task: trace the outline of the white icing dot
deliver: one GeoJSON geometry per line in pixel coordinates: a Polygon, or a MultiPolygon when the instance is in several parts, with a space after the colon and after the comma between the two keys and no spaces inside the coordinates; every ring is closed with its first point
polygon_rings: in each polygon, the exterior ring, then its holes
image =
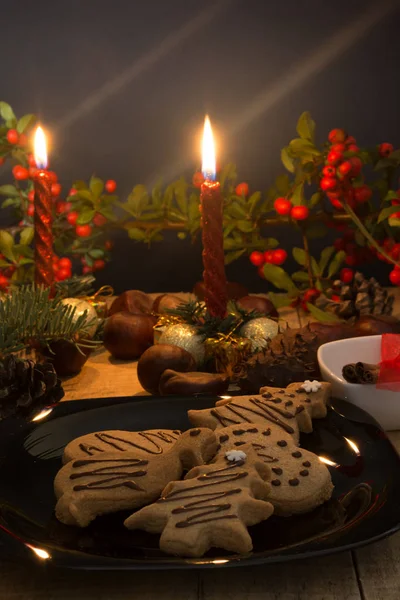
{"type": "Polygon", "coordinates": [[[311,381],[309,380],[305,380],[303,384],[300,387],[306,391],[306,393],[308,393],[317,392],[322,386],[322,385],[319,381],[315,380],[311,381]]]}
{"type": "Polygon", "coordinates": [[[236,462],[245,461],[247,457],[246,453],[242,451],[236,450],[230,450],[232,451],[227,451],[225,454],[226,459],[231,462],[236,462]]]}

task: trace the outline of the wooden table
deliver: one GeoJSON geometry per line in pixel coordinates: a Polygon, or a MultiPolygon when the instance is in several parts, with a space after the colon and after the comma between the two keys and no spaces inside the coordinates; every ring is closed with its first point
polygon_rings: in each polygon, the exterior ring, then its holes
{"type": "MultiPolygon", "coordinates": [[[[305,560],[282,565],[217,570],[156,572],[75,572],[47,570],[45,563],[35,568],[4,562],[0,563],[0,600],[158,600],[279,600],[400,600],[400,533],[373,545],[354,551],[312,560],[305,560]]],[[[136,362],[114,361],[105,350],[100,350],[92,356],[79,375],[64,382],[65,400],[136,395],[143,395],[136,373],[136,362]]],[[[390,439],[400,452],[400,431],[390,433],[390,439]]],[[[296,327],[296,316],[286,311],[281,315],[296,327]]]]}

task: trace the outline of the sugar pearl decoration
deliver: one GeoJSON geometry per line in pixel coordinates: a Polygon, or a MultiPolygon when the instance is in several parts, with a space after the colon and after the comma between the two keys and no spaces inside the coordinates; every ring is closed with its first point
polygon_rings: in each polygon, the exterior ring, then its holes
{"type": "Polygon", "coordinates": [[[95,309],[90,303],[85,300],[78,298],[66,298],[61,300],[61,304],[70,306],[76,309],[75,310],[73,321],[74,323],[83,315],[86,310],[87,312],[87,321],[90,321],[90,325],[82,330],[82,338],[84,333],[89,338],[93,337],[97,329],[99,320],[95,309]]]}
{"type": "Polygon", "coordinates": [[[246,453],[242,451],[234,450],[230,450],[232,451],[227,451],[225,454],[226,459],[230,462],[236,462],[245,461],[247,457],[246,453]]]}
{"type": "Polygon", "coordinates": [[[182,348],[189,352],[194,358],[199,367],[204,362],[205,358],[204,336],[198,334],[196,328],[188,324],[176,324],[169,326],[164,330],[159,338],[157,343],[174,345],[182,348]]]}
{"type": "Polygon", "coordinates": [[[276,321],[265,317],[261,317],[250,320],[242,326],[239,332],[241,336],[251,339],[252,350],[255,351],[267,347],[269,341],[279,333],[279,326],[276,321]]]}
{"type": "Polygon", "coordinates": [[[309,380],[305,380],[303,384],[300,387],[305,390],[306,394],[307,393],[317,392],[320,389],[322,384],[319,381],[315,380],[311,381],[309,380]]]}

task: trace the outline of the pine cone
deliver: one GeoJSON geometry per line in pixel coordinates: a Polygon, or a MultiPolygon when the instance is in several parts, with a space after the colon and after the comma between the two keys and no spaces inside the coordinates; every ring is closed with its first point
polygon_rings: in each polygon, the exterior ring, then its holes
{"type": "Polygon", "coordinates": [[[31,360],[24,360],[17,358],[13,355],[7,355],[0,363],[0,419],[17,414],[28,414],[33,408],[37,409],[58,402],[64,395],[64,391],[51,363],[38,364],[31,360]]]}
{"type": "Polygon", "coordinates": [[[367,279],[358,271],[350,284],[346,284],[338,280],[333,283],[333,288],[328,290],[316,300],[316,306],[322,310],[330,312],[335,314],[339,317],[345,319],[353,319],[365,315],[373,315],[377,316],[386,315],[391,315],[393,310],[394,296],[389,294],[374,278],[367,279]],[[336,301],[332,300],[332,295],[339,296],[340,300],[336,301]]]}

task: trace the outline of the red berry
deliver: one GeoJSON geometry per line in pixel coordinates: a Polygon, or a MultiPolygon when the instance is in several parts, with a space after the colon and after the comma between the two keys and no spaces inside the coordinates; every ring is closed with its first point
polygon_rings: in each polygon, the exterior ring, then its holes
{"type": "Polygon", "coordinates": [[[349,160],[352,166],[351,175],[356,176],[360,174],[363,164],[360,158],[358,157],[351,157],[349,160]]]}
{"type": "Polygon", "coordinates": [[[26,211],[28,216],[33,217],[35,210],[34,206],[33,204],[29,204],[26,211]]]}
{"type": "Polygon", "coordinates": [[[391,255],[394,260],[398,260],[400,257],[400,243],[396,243],[391,250],[391,255]]]}
{"type": "Polygon", "coordinates": [[[117,183],[114,181],[116,180],[107,180],[105,184],[105,188],[108,193],[114,193],[117,187],[117,183]]]}
{"type": "Polygon", "coordinates": [[[344,142],[346,138],[346,133],[341,129],[334,129],[329,132],[328,138],[331,143],[331,144],[340,143],[344,142]]]}
{"type": "Polygon", "coordinates": [[[78,192],[75,188],[71,188],[68,193],[68,196],[72,196],[77,194],[78,192]]]}
{"type": "Polygon", "coordinates": [[[53,272],[55,273],[57,272],[59,268],[57,263],[53,263],[53,272]]]}
{"type": "Polygon", "coordinates": [[[306,311],[308,311],[307,304],[308,303],[315,303],[316,299],[321,295],[320,291],[314,288],[310,288],[304,292],[301,303],[302,308],[306,311]]]}
{"type": "Polygon", "coordinates": [[[336,294],[332,294],[331,299],[332,301],[336,302],[340,302],[340,296],[336,294]]]}
{"type": "Polygon", "coordinates": [[[264,255],[262,252],[258,251],[253,251],[250,255],[250,262],[255,266],[259,266],[263,265],[265,261],[264,259],[264,255]]]}
{"type": "Polygon", "coordinates": [[[53,171],[48,171],[48,175],[50,180],[52,183],[56,183],[58,182],[58,178],[57,174],[53,171]]]}
{"type": "Polygon", "coordinates": [[[8,130],[6,137],[9,144],[15,145],[18,144],[19,139],[19,135],[17,131],[18,130],[13,129],[8,130]]]}
{"type": "Polygon", "coordinates": [[[37,167],[36,161],[34,156],[33,154],[29,154],[28,157],[28,162],[29,166],[33,167],[37,167]]]}
{"type": "Polygon", "coordinates": [[[3,275],[1,273],[0,275],[0,289],[4,291],[6,291],[9,285],[9,279],[3,275]]]}
{"type": "Polygon", "coordinates": [[[277,249],[272,251],[272,264],[277,265],[281,265],[286,261],[287,257],[287,252],[283,249],[277,249]]]}
{"type": "Polygon", "coordinates": [[[53,255],[52,260],[53,263],[58,264],[59,258],[57,255],[53,255]]]}
{"type": "Polygon", "coordinates": [[[346,151],[346,145],[343,143],[335,143],[337,144],[333,144],[330,149],[332,151],[340,152],[342,153],[346,151]]]}
{"type": "Polygon", "coordinates": [[[348,268],[342,268],[340,272],[340,280],[344,283],[349,283],[352,281],[353,277],[354,274],[352,270],[348,268]]]}
{"type": "Polygon", "coordinates": [[[88,237],[91,235],[92,231],[92,229],[90,225],[88,224],[84,224],[86,225],[78,225],[75,230],[78,237],[88,237]]]}
{"type": "Polygon", "coordinates": [[[327,165],[329,166],[325,166],[322,170],[323,175],[326,177],[330,178],[335,176],[336,172],[335,167],[333,166],[327,165]]]}
{"type": "Polygon", "coordinates": [[[5,162],[5,157],[1,156],[0,157],[0,166],[2,166],[5,162]]]}
{"type": "Polygon", "coordinates": [[[398,286],[400,285],[400,270],[398,269],[394,269],[390,272],[389,277],[389,278],[392,284],[398,286]]]}
{"type": "Polygon", "coordinates": [[[338,170],[341,175],[344,176],[348,175],[352,170],[353,167],[351,162],[347,160],[343,162],[338,166],[338,170]]]}
{"type": "Polygon", "coordinates": [[[350,254],[351,255],[347,255],[345,259],[345,263],[349,266],[355,266],[357,261],[356,257],[355,256],[350,254]]]}
{"type": "Polygon", "coordinates": [[[58,197],[61,193],[62,186],[58,183],[53,183],[51,186],[51,193],[53,197],[58,197]]]}
{"type": "Polygon", "coordinates": [[[27,198],[28,196],[28,201],[32,203],[34,202],[34,197],[35,195],[34,190],[30,190],[28,193],[27,198]]]}
{"type": "Polygon", "coordinates": [[[71,202],[65,202],[65,212],[67,212],[71,211],[72,207],[73,206],[71,202]]]}
{"type": "Polygon", "coordinates": [[[100,227],[104,225],[107,221],[106,217],[99,213],[96,213],[93,219],[93,223],[98,227],[100,227]]]}
{"type": "Polygon", "coordinates": [[[59,201],[56,205],[56,213],[58,214],[62,214],[66,212],[66,207],[67,203],[63,201],[59,201]]]}
{"type": "Polygon", "coordinates": [[[26,135],[22,133],[19,137],[19,143],[18,141],[19,146],[24,147],[27,145],[28,139],[26,135]]]}
{"type": "Polygon", "coordinates": [[[379,145],[378,150],[381,157],[387,157],[393,152],[394,148],[392,144],[388,143],[383,143],[379,145]]]}
{"type": "Polygon", "coordinates": [[[327,191],[336,189],[337,185],[337,181],[335,178],[331,177],[323,177],[320,182],[320,186],[322,190],[327,191]]]}
{"type": "Polygon", "coordinates": [[[348,151],[354,152],[356,153],[360,151],[358,150],[360,150],[358,146],[354,144],[350,144],[352,145],[349,145],[347,149],[348,149],[348,151]]]}
{"type": "Polygon", "coordinates": [[[347,146],[351,145],[355,145],[356,143],[356,139],[352,136],[348,136],[345,141],[345,143],[347,146]]]}
{"type": "Polygon", "coordinates": [[[67,216],[67,220],[69,224],[74,226],[76,223],[79,216],[78,212],[74,211],[71,211],[67,216]]]}
{"type": "Polygon", "coordinates": [[[56,280],[61,281],[65,280],[71,277],[71,270],[67,268],[58,268],[55,275],[56,280]]]}
{"type": "Polygon", "coordinates": [[[342,238],[337,238],[334,242],[334,244],[333,244],[336,251],[339,251],[344,250],[345,246],[345,240],[342,238]]]}
{"type": "Polygon", "coordinates": [[[86,266],[84,266],[82,270],[82,273],[85,274],[92,273],[93,271],[92,267],[86,266]]]}
{"type": "Polygon", "coordinates": [[[327,158],[327,162],[331,164],[336,164],[342,160],[343,158],[343,153],[332,150],[328,153],[327,158]]]}
{"type": "Polygon", "coordinates": [[[372,195],[372,191],[371,188],[366,185],[354,189],[354,198],[358,203],[362,203],[366,202],[370,199],[372,195]]]}
{"type": "Polygon", "coordinates": [[[32,180],[36,174],[38,170],[36,167],[29,167],[28,172],[29,172],[29,176],[32,180]]]}
{"type": "Polygon", "coordinates": [[[24,180],[29,178],[29,173],[28,169],[20,165],[16,165],[12,170],[13,175],[16,180],[24,180]]]}
{"type": "Polygon", "coordinates": [[[244,197],[248,196],[249,192],[249,187],[247,183],[243,182],[239,184],[238,184],[235,189],[235,193],[239,196],[243,196],[244,197]]]}
{"type": "Polygon", "coordinates": [[[273,259],[273,255],[274,251],[272,250],[268,250],[264,252],[264,262],[267,263],[271,264],[273,259]]]}
{"type": "Polygon", "coordinates": [[[104,269],[105,265],[105,261],[102,259],[96,259],[93,264],[93,270],[96,271],[104,269]]]}
{"type": "Polygon", "coordinates": [[[194,174],[192,178],[192,182],[195,187],[200,188],[203,183],[204,183],[205,179],[202,173],[202,172],[199,171],[195,173],[194,174]]]}
{"type": "Polygon", "coordinates": [[[343,210],[343,204],[335,197],[331,197],[331,195],[332,194],[328,193],[329,194],[328,196],[332,206],[338,210],[343,210]]]}
{"type": "Polygon", "coordinates": [[[284,216],[285,215],[289,215],[291,211],[292,207],[292,203],[287,199],[283,197],[280,197],[275,200],[274,205],[275,211],[276,209],[277,214],[284,216]]]}
{"type": "Polygon", "coordinates": [[[291,210],[291,217],[295,220],[303,220],[307,219],[309,215],[309,211],[308,207],[303,205],[298,205],[300,206],[294,206],[291,210]]]}
{"type": "Polygon", "coordinates": [[[110,240],[106,240],[104,245],[106,250],[108,251],[112,250],[113,246],[113,242],[110,240]]]}
{"type": "Polygon", "coordinates": [[[59,259],[58,264],[60,268],[63,268],[71,270],[72,266],[72,264],[71,260],[67,257],[63,257],[59,259]]]}

